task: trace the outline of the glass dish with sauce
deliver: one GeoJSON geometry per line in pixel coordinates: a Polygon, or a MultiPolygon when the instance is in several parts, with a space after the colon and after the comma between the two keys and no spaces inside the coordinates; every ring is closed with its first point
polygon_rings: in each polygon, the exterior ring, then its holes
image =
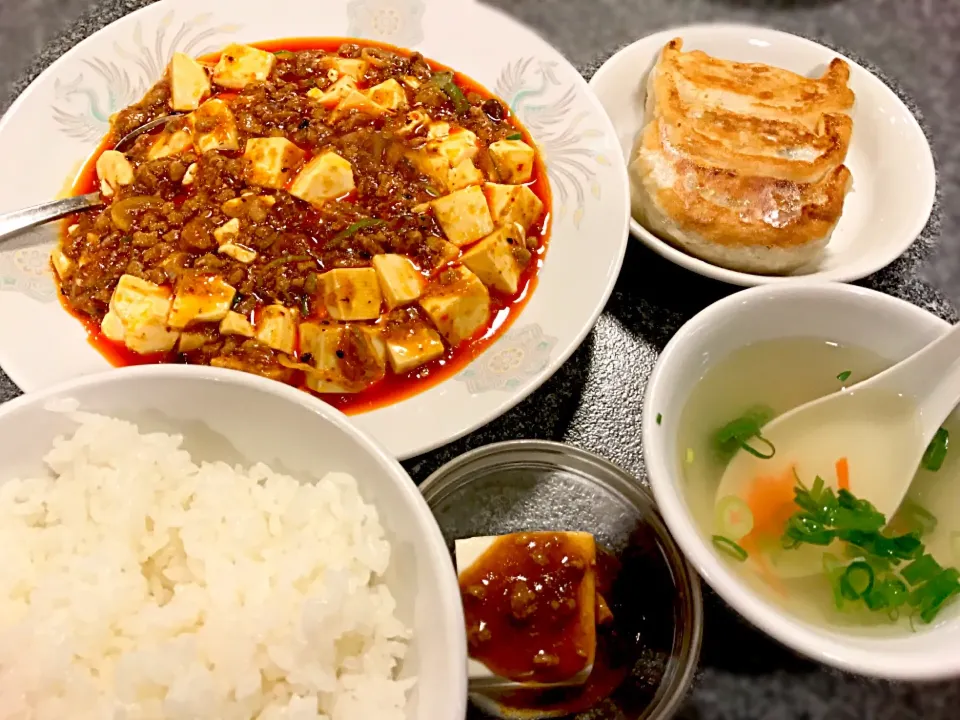
{"type": "Polygon", "coordinates": [[[557,442],[513,441],[483,447],[460,456],[430,476],[420,487],[458,564],[471,657],[471,720],[492,717],[519,719],[557,717],[626,720],[670,718],[677,711],[693,679],[701,644],[702,600],[699,581],[668,534],[649,495],[634,478],[599,457],[557,442]]]}

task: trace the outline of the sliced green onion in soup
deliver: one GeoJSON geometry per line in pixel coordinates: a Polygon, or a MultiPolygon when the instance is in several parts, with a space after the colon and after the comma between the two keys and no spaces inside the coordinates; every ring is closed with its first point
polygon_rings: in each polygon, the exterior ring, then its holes
{"type": "Polygon", "coordinates": [[[948,452],[949,440],[949,431],[941,427],[937,431],[934,437],[926,449],[921,461],[922,468],[932,472],[938,472],[942,466],[948,452]]]}
{"type": "Polygon", "coordinates": [[[737,496],[731,495],[721,498],[716,504],[716,525],[720,535],[727,537],[737,542],[750,533],[754,525],[754,519],[752,511],[746,502],[737,496]]]}
{"type": "Polygon", "coordinates": [[[856,561],[847,566],[840,580],[840,588],[844,598],[852,601],[860,598],[870,592],[874,585],[875,573],[869,564],[864,561],[856,561]]]}
{"type": "Polygon", "coordinates": [[[744,548],[734,541],[726,537],[719,535],[712,535],[712,542],[715,548],[737,561],[742,562],[748,558],[749,554],[744,548]]]}

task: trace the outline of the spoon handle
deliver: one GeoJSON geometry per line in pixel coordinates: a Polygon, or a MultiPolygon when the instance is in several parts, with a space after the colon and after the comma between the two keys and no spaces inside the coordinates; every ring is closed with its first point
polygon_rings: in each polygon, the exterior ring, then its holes
{"type": "Polygon", "coordinates": [[[0,242],[5,241],[17,234],[32,227],[101,205],[102,201],[99,192],[44,203],[23,209],[0,215],[0,242]]]}
{"type": "Polygon", "coordinates": [[[956,325],[935,341],[896,367],[884,373],[883,384],[892,391],[903,392],[913,396],[918,404],[921,434],[927,441],[931,439],[945,419],[960,402],[960,325],[956,325]]]}

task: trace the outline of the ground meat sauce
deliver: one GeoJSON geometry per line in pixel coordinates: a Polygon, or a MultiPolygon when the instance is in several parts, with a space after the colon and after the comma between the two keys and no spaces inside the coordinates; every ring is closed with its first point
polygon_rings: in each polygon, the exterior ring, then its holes
{"type": "MultiPolygon", "coordinates": [[[[149,159],[154,142],[191,127],[186,116],[174,118],[162,130],[141,136],[125,154],[133,169],[133,182],[117,187],[102,211],[78,215],[66,223],[61,248],[68,270],[59,269],[63,304],[88,324],[94,344],[115,364],[170,362],[213,365],[252,372],[295,385],[305,385],[304,368],[316,360],[297,342],[290,353],[269,345],[260,338],[221,332],[220,322],[191,322],[170,352],[140,354],[106,338],[100,327],[122,275],[131,276],[177,292],[179,282],[216,276],[236,290],[231,309],[256,327],[265,306],[280,305],[297,311],[297,322],[331,323],[321,286],[324,273],[338,268],[371,268],[375,256],[391,252],[411,259],[430,287],[444,285],[444,275],[459,265],[438,219],[426,204],[447,193],[410,161],[409,152],[425,145],[431,123],[444,123],[476,134],[478,149],[473,161],[486,182],[498,182],[498,171],[488,149],[491,142],[521,139],[535,147],[503,102],[459,74],[452,77],[461,94],[450,95],[436,76],[446,71],[417,54],[387,47],[340,41],[286,41],[256,46],[275,53],[276,65],[267,79],[235,90],[212,85],[212,97],[227,103],[235,119],[239,151],[201,151],[194,146],[159,159],[149,159]],[[253,186],[244,147],[251,138],[286,138],[304,153],[304,162],[331,150],[351,164],[355,190],[333,201],[310,204],[282,189],[253,186]],[[360,92],[391,79],[401,82],[408,107],[376,117],[357,111],[339,112],[307,94],[327,91],[337,79],[330,60],[337,57],[365,61],[365,71],[357,86],[360,92]],[[235,219],[242,229],[234,241],[257,255],[250,263],[222,253],[215,231],[235,219]],[[411,124],[410,115],[417,110],[429,114],[429,123],[411,124]]],[[[403,374],[370,370],[371,353],[349,352],[350,347],[366,347],[350,333],[338,349],[339,373],[367,384],[362,391],[323,397],[343,409],[360,411],[386,404],[420,391],[459,370],[507,327],[531,293],[546,245],[550,199],[539,155],[527,185],[543,203],[543,211],[512,252],[524,268],[515,294],[506,294],[491,286],[488,321],[473,336],[452,344],[445,335],[442,355],[403,374]]],[[[172,112],[170,73],[139,102],[114,116],[111,133],[76,184],[77,193],[97,190],[96,159],[119,138],[149,121],[172,112]]],[[[384,305],[379,319],[357,323],[392,337],[434,324],[420,305],[414,301],[388,312],[384,305]]],[[[195,110],[192,131],[195,135],[216,129],[216,121],[195,110]]]]}
{"type": "Polygon", "coordinates": [[[547,532],[533,532],[508,535],[497,539],[478,560],[460,573],[459,580],[463,600],[470,656],[483,663],[495,674],[519,682],[555,683],[569,680],[585,669],[593,660],[595,613],[584,619],[580,604],[583,598],[585,577],[589,574],[588,592],[593,593],[595,578],[595,556],[591,541],[589,551],[566,535],[547,532]]]}

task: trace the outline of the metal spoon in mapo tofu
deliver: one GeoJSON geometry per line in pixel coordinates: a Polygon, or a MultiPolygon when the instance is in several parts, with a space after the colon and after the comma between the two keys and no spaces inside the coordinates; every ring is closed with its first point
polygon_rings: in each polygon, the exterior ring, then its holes
{"type": "Polygon", "coordinates": [[[180,362],[234,368],[307,388],[345,409],[363,410],[406,397],[458,371],[509,325],[531,293],[545,248],[550,196],[539,154],[505,105],[479,86],[412,53],[365,43],[284,42],[286,49],[231,44],[217,58],[195,59],[176,53],[164,77],[140,102],[113,117],[112,138],[172,110],[185,113],[156,133],[140,137],[124,155],[105,146],[92,160],[78,192],[100,184],[109,203],[100,212],[74,217],[52,257],[66,307],[87,323],[94,343],[115,363],[180,362]]]}

